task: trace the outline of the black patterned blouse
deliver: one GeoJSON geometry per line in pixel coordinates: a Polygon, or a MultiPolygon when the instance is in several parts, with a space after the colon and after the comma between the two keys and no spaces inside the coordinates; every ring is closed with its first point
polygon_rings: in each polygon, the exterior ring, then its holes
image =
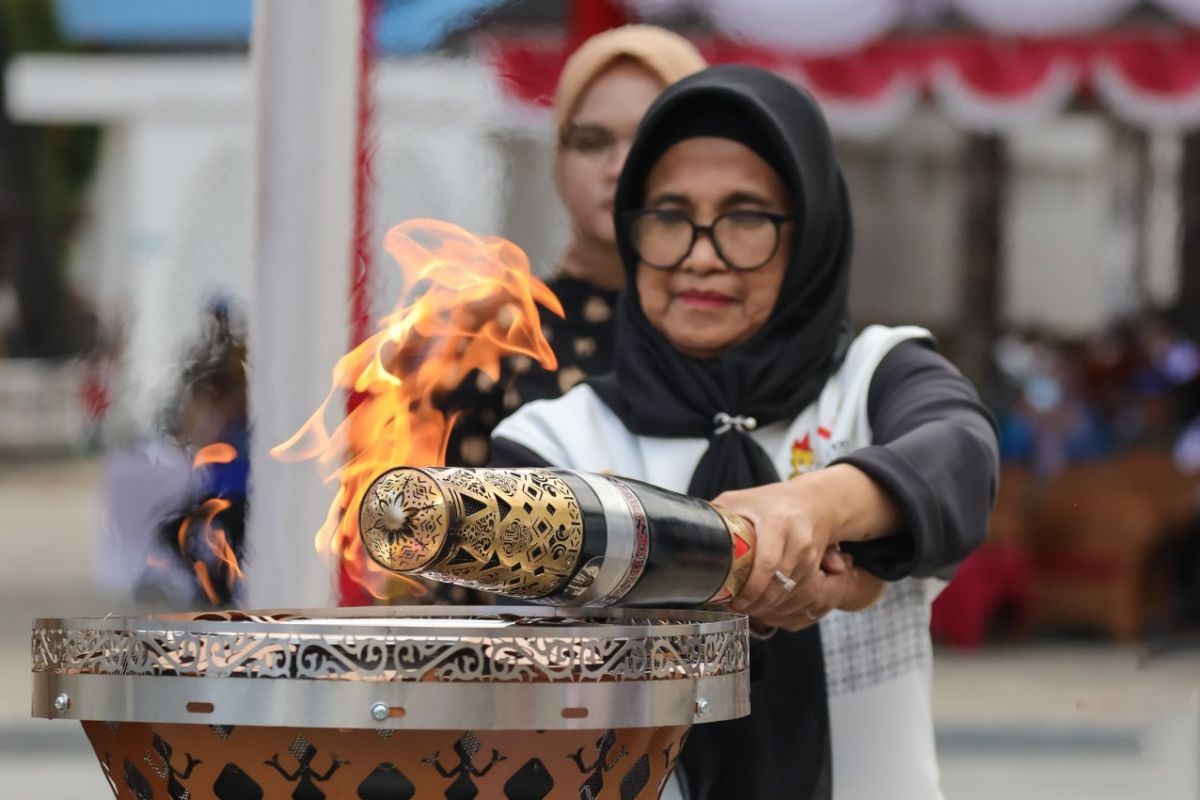
{"type": "Polygon", "coordinates": [[[566,311],[564,319],[543,311],[542,329],[558,360],[556,372],[544,370],[528,356],[516,356],[506,359],[498,383],[478,372],[471,373],[449,399],[447,410],[460,413],[448,445],[446,463],[451,466],[483,467],[489,462],[491,431],[499,421],[528,401],[558,397],[586,377],[607,371],[610,367],[614,341],[613,318],[618,291],[599,288],[576,278],[561,275],[547,283],[566,311]]]}

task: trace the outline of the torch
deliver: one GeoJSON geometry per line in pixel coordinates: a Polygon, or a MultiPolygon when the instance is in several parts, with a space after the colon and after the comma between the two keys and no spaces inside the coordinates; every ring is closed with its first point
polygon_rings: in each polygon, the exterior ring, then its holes
{"type": "Polygon", "coordinates": [[[369,557],[388,570],[545,604],[581,606],[683,607],[725,602],[738,593],[749,577],[755,540],[753,529],[742,517],[700,500],[634,480],[561,469],[488,469],[399,467],[386,472],[368,488],[360,508],[360,535],[369,557]]]}

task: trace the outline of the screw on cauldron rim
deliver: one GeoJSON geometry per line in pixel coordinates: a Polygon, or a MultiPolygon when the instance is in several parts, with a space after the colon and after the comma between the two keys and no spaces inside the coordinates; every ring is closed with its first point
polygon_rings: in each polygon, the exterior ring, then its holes
{"type": "Polygon", "coordinates": [[[70,697],[65,691],[56,696],[53,702],[54,709],[60,713],[66,712],[70,705],[70,697]]]}
{"type": "Polygon", "coordinates": [[[370,714],[373,719],[380,722],[387,720],[389,716],[389,708],[385,703],[377,702],[370,707],[370,714]]]}
{"type": "Polygon", "coordinates": [[[705,716],[711,712],[711,703],[705,698],[699,698],[696,702],[696,713],[700,716],[705,716]]]}

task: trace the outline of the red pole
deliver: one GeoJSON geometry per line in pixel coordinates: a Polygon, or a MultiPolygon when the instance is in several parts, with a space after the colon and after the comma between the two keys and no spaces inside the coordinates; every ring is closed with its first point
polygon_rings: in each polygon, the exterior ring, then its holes
{"type": "MultiPolygon", "coordinates": [[[[373,270],[371,240],[371,194],[373,187],[372,163],[375,145],[372,135],[374,116],[374,104],[372,92],[372,74],[375,57],[375,27],[379,0],[360,0],[361,23],[357,85],[357,112],[355,139],[355,176],[352,241],[350,258],[349,323],[351,349],[362,342],[371,334],[371,286],[373,282],[373,270]]],[[[339,565],[338,582],[339,605],[344,607],[373,605],[373,597],[349,572],[342,561],[339,565]]],[[[347,412],[352,411],[362,400],[361,395],[347,396],[347,412]]]]}

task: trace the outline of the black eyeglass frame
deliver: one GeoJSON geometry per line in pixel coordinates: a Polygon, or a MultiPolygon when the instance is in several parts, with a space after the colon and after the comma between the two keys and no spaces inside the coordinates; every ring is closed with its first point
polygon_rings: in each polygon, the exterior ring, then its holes
{"type": "Polygon", "coordinates": [[[739,272],[750,272],[761,268],[771,261],[778,252],[782,237],[782,226],[787,223],[798,221],[797,215],[763,211],[755,209],[736,209],[719,214],[707,225],[700,225],[684,212],[674,209],[645,208],[626,211],[621,216],[632,245],[640,261],[653,268],[665,271],[678,268],[691,254],[701,234],[707,236],[719,259],[731,270],[739,272]],[[752,266],[740,266],[733,263],[727,258],[713,233],[715,227],[724,219],[738,215],[753,215],[765,219],[773,224],[775,231],[775,243],[769,255],[759,263],[752,266]],[[644,258],[635,240],[634,232],[637,221],[643,217],[662,214],[674,214],[689,224],[692,230],[691,240],[680,258],[670,265],[655,264],[644,258]]]}

